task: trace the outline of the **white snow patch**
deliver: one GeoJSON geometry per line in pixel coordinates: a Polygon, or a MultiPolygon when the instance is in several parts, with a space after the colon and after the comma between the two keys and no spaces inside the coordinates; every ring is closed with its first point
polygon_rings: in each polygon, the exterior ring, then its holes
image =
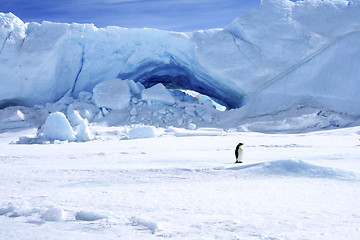
{"type": "Polygon", "coordinates": [[[155,234],[157,232],[158,228],[158,224],[156,222],[149,220],[133,216],[133,217],[129,219],[131,223],[132,227],[133,226],[139,227],[139,230],[148,230],[153,234],[155,234]]]}
{"type": "Polygon", "coordinates": [[[338,179],[349,180],[353,180],[360,179],[360,175],[356,173],[350,171],[346,171],[329,167],[318,166],[313,164],[308,163],[300,160],[279,160],[275,161],[267,162],[264,163],[252,164],[228,168],[234,170],[245,170],[245,172],[258,173],[256,174],[265,175],[292,176],[297,177],[320,178],[338,179]]]}
{"type": "Polygon", "coordinates": [[[64,220],[65,214],[64,210],[58,207],[50,207],[40,214],[41,219],[44,221],[60,221],[64,220]]]}
{"type": "Polygon", "coordinates": [[[75,219],[81,221],[95,221],[108,218],[106,215],[105,217],[105,215],[90,211],[80,211],[75,214],[75,219]]]}
{"type": "Polygon", "coordinates": [[[25,217],[32,215],[33,213],[38,211],[38,209],[34,208],[32,208],[30,204],[28,202],[24,201],[14,201],[3,205],[0,209],[0,215],[4,215],[12,218],[24,216],[25,217]]]}

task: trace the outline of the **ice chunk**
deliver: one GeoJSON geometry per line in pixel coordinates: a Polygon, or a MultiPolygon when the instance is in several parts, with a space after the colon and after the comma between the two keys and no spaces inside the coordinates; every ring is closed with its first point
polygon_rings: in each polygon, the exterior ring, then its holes
{"type": "Polygon", "coordinates": [[[197,126],[195,124],[191,123],[188,124],[188,129],[191,130],[195,130],[197,126]]]}
{"type": "Polygon", "coordinates": [[[225,111],[226,109],[226,107],[218,103],[208,96],[204,95],[201,95],[201,96],[198,101],[199,101],[199,103],[213,107],[214,107],[218,110],[221,111],[225,111]]]}
{"type": "Polygon", "coordinates": [[[137,115],[137,109],[136,108],[132,108],[130,112],[130,115],[133,116],[137,115]]]}
{"type": "Polygon", "coordinates": [[[7,107],[9,108],[1,109],[0,112],[0,130],[5,129],[9,129],[27,127],[31,126],[30,122],[25,121],[25,116],[22,111],[21,111],[16,107],[7,107]]]}
{"type": "Polygon", "coordinates": [[[187,106],[186,106],[184,110],[184,111],[187,116],[194,117],[196,116],[196,110],[195,106],[191,105],[187,106]]]}
{"type": "Polygon", "coordinates": [[[67,116],[71,123],[71,119],[69,115],[71,111],[77,111],[80,115],[82,118],[86,119],[90,122],[91,122],[95,115],[100,111],[99,108],[94,105],[90,103],[84,102],[75,102],[69,106],[67,110],[67,116]]]}
{"type": "Polygon", "coordinates": [[[135,127],[130,129],[127,134],[130,139],[147,138],[154,138],[156,135],[154,128],[155,127],[149,126],[135,126],[135,127]]]}
{"type": "Polygon", "coordinates": [[[129,86],[126,81],[123,81],[119,79],[114,79],[99,83],[93,90],[93,101],[99,108],[104,107],[116,110],[120,110],[124,109],[129,106],[131,95],[130,91],[129,86]]]}
{"type": "Polygon", "coordinates": [[[1,119],[1,122],[11,122],[20,121],[24,121],[25,118],[23,113],[19,110],[17,110],[11,113],[11,111],[9,115],[9,116],[6,117],[1,119]]]}
{"type": "Polygon", "coordinates": [[[78,141],[88,141],[92,140],[93,137],[91,132],[89,128],[87,119],[84,119],[82,118],[77,110],[73,110],[73,108],[69,107],[67,112],[68,118],[74,127],[75,125],[77,142],[78,141]]]}
{"type": "Polygon", "coordinates": [[[72,106],[69,106],[67,110],[67,117],[70,122],[73,126],[81,124],[83,122],[83,118],[80,115],[78,111],[74,110],[72,106]]]}
{"type": "Polygon", "coordinates": [[[145,89],[144,85],[142,83],[138,82],[136,82],[136,84],[140,90],[141,91],[145,89]]]}
{"type": "Polygon", "coordinates": [[[206,122],[211,123],[212,121],[212,115],[211,111],[208,110],[210,109],[204,108],[197,110],[197,114],[200,118],[206,122]]]}
{"type": "Polygon", "coordinates": [[[128,84],[130,91],[133,95],[139,95],[143,89],[144,88],[139,87],[141,86],[139,85],[132,80],[126,80],[126,81],[128,84]]]}
{"type": "Polygon", "coordinates": [[[81,91],[78,95],[78,97],[79,101],[84,102],[89,102],[91,100],[92,96],[92,94],[88,92],[84,91],[81,91]]]}
{"type": "Polygon", "coordinates": [[[75,138],[75,133],[72,128],[68,120],[64,114],[60,112],[57,112],[50,114],[45,123],[43,129],[45,137],[49,138],[51,140],[71,141],[75,141],[76,137],[75,138]]]}
{"type": "Polygon", "coordinates": [[[171,91],[174,97],[180,101],[183,102],[195,103],[195,98],[187,93],[187,91],[179,90],[173,90],[171,91]]]}
{"type": "Polygon", "coordinates": [[[130,119],[129,119],[131,124],[135,124],[137,119],[136,116],[131,116],[130,119]]]}
{"type": "Polygon", "coordinates": [[[89,141],[93,139],[93,136],[88,125],[88,121],[86,119],[82,119],[82,120],[78,126],[77,126],[76,130],[76,135],[77,141],[89,141]]]}
{"type": "Polygon", "coordinates": [[[176,102],[175,101],[173,97],[170,93],[164,86],[163,84],[159,83],[149,88],[143,90],[140,97],[150,105],[157,105],[161,104],[168,105],[172,105],[176,102]]]}

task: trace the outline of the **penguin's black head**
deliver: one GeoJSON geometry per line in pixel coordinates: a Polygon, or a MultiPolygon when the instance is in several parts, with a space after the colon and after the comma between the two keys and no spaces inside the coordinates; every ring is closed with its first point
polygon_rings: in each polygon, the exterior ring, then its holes
{"type": "Polygon", "coordinates": [[[245,144],[243,143],[239,143],[238,146],[243,146],[245,144]]]}

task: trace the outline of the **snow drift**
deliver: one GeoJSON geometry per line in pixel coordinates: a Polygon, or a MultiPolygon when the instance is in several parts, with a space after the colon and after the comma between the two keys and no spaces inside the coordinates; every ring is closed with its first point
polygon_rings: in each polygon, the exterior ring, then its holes
{"type": "Polygon", "coordinates": [[[260,175],[289,176],[297,177],[318,178],[324,178],[344,180],[359,180],[359,176],[356,172],[346,171],[339,169],[335,169],[333,168],[314,165],[303,161],[297,160],[277,160],[273,161],[264,163],[259,163],[242,166],[227,168],[233,170],[243,170],[248,173],[255,173],[260,175]]]}
{"type": "MultiPolygon", "coordinates": [[[[241,108],[235,113],[238,119],[275,114],[300,107],[308,107],[337,113],[358,118],[360,114],[358,91],[360,93],[360,58],[358,54],[360,47],[360,5],[358,1],[315,1],[263,0],[260,6],[239,17],[223,29],[210,30],[187,33],[170,32],[151,29],[129,29],[116,27],[98,28],[90,24],[40,23],[24,23],[17,17],[10,13],[0,13],[0,103],[3,108],[13,105],[33,106],[37,104],[52,104],[67,95],[75,99],[89,103],[91,98],[103,115],[107,115],[108,108],[132,111],[131,96],[142,98],[150,104],[154,99],[147,99],[146,94],[154,86],[160,83],[168,89],[188,89],[207,95],[230,108],[241,108]],[[128,86],[124,83],[111,90],[126,92],[115,103],[101,95],[107,82],[117,78],[128,81],[128,86]],[[105,101],[99,103],[98,95],[105,101]],[[141,93],[144,88],[149,89],[141,93]]],[[[169,94],[162,89],[163,94],[160,100],[169,105],[176,103],[169,94]]],[[[207,122],[213,122],[213,115],[206,115],[206,111],[199,111],[195,114],[207,122]]]]}

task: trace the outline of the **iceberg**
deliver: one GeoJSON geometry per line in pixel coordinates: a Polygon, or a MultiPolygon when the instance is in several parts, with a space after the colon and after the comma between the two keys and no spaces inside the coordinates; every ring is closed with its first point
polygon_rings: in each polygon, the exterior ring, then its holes
{"type": "Polygon", "coordinates": [[[25,23],[11,13],[0,13],[0,104],[2,108],[14,105],[31,107],[38,104],[43,105],[56,102],[67,94],[76,99],[83,99],[86,103],[91,101],[91,92],[94,92],[93,100],[106,116],[106,108],[123,109],[131,105],[131,97],[143,95],[152,87],[161,84],[167,89],[190,90],[200,93],[222,103],[228,109],[237,109],[238,118],[254,117],[273,114],[303,106],[337,112],[353,116],[360,116],[359,80],[360,72],[360,58],[358,54],[360,47],[360,5],[357,0],[319,1],[262,0],[261,4],[247,13],[240,16],[224,28],[184,33],[164,31],[153,29],[131,29],[116,27],[98,28],[91,24],[72,24],[47,22],[37,23],[25,23]],[[98,89],[113,79],[125,79],[121,89],[124,99],[116,103],[104,104],[98,102],[107,99],[105,95],[99,98],[98,89]]]}

